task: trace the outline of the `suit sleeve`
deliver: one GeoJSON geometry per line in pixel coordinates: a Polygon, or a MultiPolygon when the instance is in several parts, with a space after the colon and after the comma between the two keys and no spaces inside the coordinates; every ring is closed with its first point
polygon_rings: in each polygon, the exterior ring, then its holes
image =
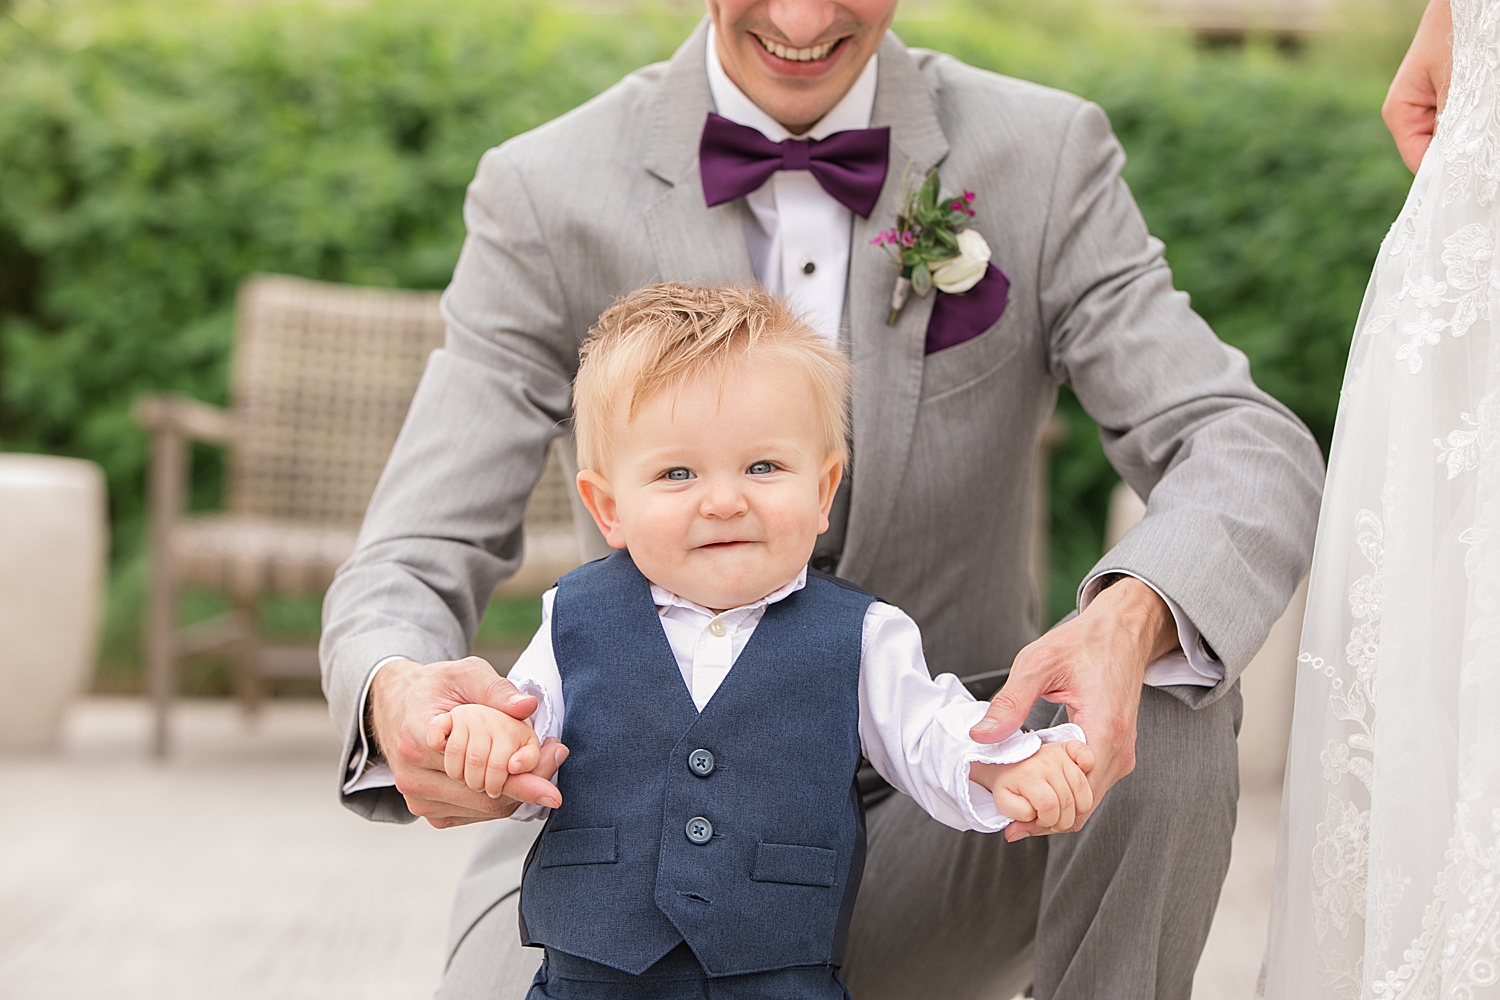
{"type": "Polygon", "coordinates": [[[1224,681],[1211,688],[1171,689],[1191,705],[1205,704],[1227,690],[1257,650],[1309,566],[1323,476],[1322,456],[1308,431],[1290,411],[1255,386],[1244,354],[1222,343],[1174,287],[1161,242],[1151,237],[1120,172],[1125,157],[1101,108],[1085,103],[1075,112],[1060,148],[1039,267],[1039,311],[1049,338],[1049,361],[1055,378],[1071,385],[1086,411],[1098,422],[1106,456],[1122,477],[1147,503],[1146,515],[1088,575],[1127,571],[1177,601],[1226,668],[1224,681]]]}
{"type": "MultiPolygon", "coordinates": [[[[580,331],[566,306],[562,286],[522,178],[501,147],[486,154],[468,191],[464,211],[468,233],[455,273],[441,303],[448,327],[444,347],[431,356],[395,446],[371,500],[354,554],[340,571],[326,597],[320,654],[324,689],[333,719],[346,733],[343,761],[348,761],[360,733],[359,703],[367,676],[381,660],[398,655],[424,663],[466,656],[494,587],[518,569],[522,556],[522,521],[526,503],[543,470],[548,448],[569,415],[570,389],[580,331]]],[[[394,786],[342,795],[346,806],[372,820],[408,822],[412,817],[394,786]]]]}

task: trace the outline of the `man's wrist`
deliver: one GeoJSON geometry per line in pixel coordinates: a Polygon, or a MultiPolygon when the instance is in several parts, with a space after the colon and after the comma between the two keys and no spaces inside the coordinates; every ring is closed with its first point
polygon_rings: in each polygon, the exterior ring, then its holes
{"type": "Polygon", "coordinates": [[[367,763],[371,765],[385,762],[385,758],[374,723],[375,688],[372,680],[371,688],[365,701],[362,725],[368,743],[367,750],[367,763]]]}
{"type": "Polygon", "coordinates": [[[371,680],[365,703],[365,712],[363,720],[364,730],[369,740],[369,758],[372,763],[383,763],[388,762],[377,721],[381,716],[378,710],[391,695],[392,688],[398,683],[404,667],[416,664],[412,660],[402,657],[393,657],[377,665],[375,673],[371,680]]]}
{"type": "Polygon", "coordinates": [[[1176,621],[1169,607],[1151,586],[1128,574],[1109,574],[1101,579],[1102,587],[1086,611],[1112,616],[1116,627],[1127,632],[1136,648],[1142,651],[1141,672],[1143,676],[1146,667],[1179,645],[1176,621]]]}

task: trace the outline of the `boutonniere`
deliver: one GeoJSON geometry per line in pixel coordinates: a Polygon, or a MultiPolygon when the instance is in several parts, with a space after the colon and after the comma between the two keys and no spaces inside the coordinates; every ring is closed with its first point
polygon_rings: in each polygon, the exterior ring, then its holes
{"type": "Polygon", "coordinates": [[[981,234],[969,227],[976,214],[972,207],[976,194],[966,190],[960,195],[943,196],[937,169],[930,170],[921,186],[912,188],[909,169],[903,178],[901,204],[893,229],[881,233],[869,242],[884,248],[899,271],[886,324],[893,324],[912,291],[924,297],[934,289],[956,295],[968,291],[985,275],[992,252],[981,234]]]}

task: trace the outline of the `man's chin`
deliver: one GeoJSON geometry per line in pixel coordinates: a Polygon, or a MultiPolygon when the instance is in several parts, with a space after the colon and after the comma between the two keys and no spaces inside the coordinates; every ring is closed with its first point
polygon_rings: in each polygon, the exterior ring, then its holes
{"type": "Polygon", "coordinates": [[[799,63],[775,57],[751,38],[749,44],[753,65],[744,68],[754,78],[743,81],[746,94],[769,115],[793,131],[805,130],[829,112],[852,86],[856,77],[844,72],[851,42],[842,43],[827,59],[814,62],[799,63]]]}

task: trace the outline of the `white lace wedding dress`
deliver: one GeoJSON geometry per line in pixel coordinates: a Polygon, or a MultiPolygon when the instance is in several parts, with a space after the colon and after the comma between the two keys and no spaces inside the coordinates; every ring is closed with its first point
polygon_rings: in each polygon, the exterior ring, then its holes
{"type": "Polygon", "coordinates": [[[1402,213],[1381,248],[1353,341],[1332,449],[1302,644],[1271,928],[1260,991],[1269,998],[1500,998],[1500,328],[1500,262],[1495,259],[1500,207],[1500,0],[1453,0],[1453,74],[1449,101],[1402,213]]]}

